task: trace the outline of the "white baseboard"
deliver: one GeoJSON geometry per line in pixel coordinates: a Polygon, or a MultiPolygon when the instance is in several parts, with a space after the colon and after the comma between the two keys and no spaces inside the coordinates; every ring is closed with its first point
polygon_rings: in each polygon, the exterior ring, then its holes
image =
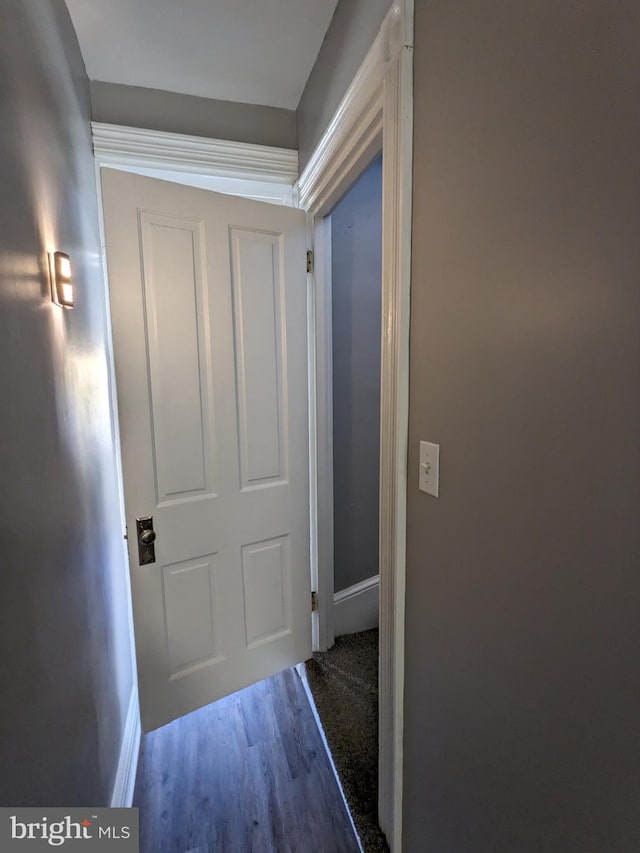
{"type": "Polygon", "coordinates": [[[132,807],[141,734],[137,687],[135,683],[132,688],[120,751],[117,771],[112,794],[111,803],[111,808],[124,807],[132,807]]]}
{"type": "Polygon", "coordinates": [[[377,627],[379,623],[379,574],[334,594],[334,633],[336,637],[343,635],[371,629],[377,627]]]}

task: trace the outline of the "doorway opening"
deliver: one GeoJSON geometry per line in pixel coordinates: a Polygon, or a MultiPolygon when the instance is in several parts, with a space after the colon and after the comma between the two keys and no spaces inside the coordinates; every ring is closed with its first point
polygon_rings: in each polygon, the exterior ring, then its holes
{"type": "MultiPolygon", "coordinates": [[[[292,194],[298,207],[307,212],[308,235],[314,249],[315,268],[308,280],[309,293],[308,324],[316,345],[310,353],[309,372],[312,412],[310,441],[312,577],[318,595],[312,635],[314,648],[325,648],[333,642],[334,573],[326,571],[326,553],[333,536],[333,499],[326,474],[331,470],[328,433],[329,424],[326,392],[329,382],[327,343],[326,266],[326,215],[384,143],[383,191],[383,307],[380,490],[380,821],[394,850],[401,850],[404,649],[403,645],[407,427],[408,423],[408,355],[411,211],[412,73],[412,34],[413,4],[408,0],[395,0],[377,37],[295,186],[292,194]]],[[[206,174],[254,178],[271,175],[276,183],[293,183],[290,161],[284,171],[280,161],[283,152],[251,151],[251,175],[247,175],[246,146],[224,146],[222,153],[217,147],[206,156],[206,174]]],[[[158,145],[140,145],[134,128],[116,128],[120,144],[116,155],[110,145],[95,144],[101,128],[94,125],[94,145],[98,165],[132,164],[158,166],[158,145]]],[[[135,768],[136,740],[139,736],[137,688],[132,686],[130,726],[121,750],[122,790],[127,792],[135,768]]],[[[173,162],[177,171],[195,171],[169,147],[162,163],[173,162]]]]}
{"type": "Polygon", "coordinates": [[[389,850],[378,824],[378,683],[380,443],[382,280],[382,154],[376,154],[324,219],[330,251],[328,285],[331,308],[331,420],[333,519],[333,549],[331,555],[334,647],[316,654],[306,667],[308,680],[340,780],[365,851],[389,850]]]}
{"type": "Polygon", "coordinates": [[[379,613],[379,512],[380,400],[382,206],[382,157],[380,153],[360,176],[330,214],[331,228],[332,361],[333,395],[334,637],[378,627],[379,613]]]}
{"type": "Polygon", "coordinates": [[[342,817],[331,850],[359,850],[336,780],[324,780],[330,761],[321,749],[314,716],[296,671],[286,669],[311,654],[308,508],[307,343],[305,332],[306,218],[302,211],[105,168],[101,177],[122,452],[124,493],[136,643],[143,737],[137,800],[152,851],[168,807],[174,816],[175,849],[197,850],[189,815],[201,808],[207,846],[232,850],[247,832],[261,833],[262,850],[281,849],[278,833],[304,832],[304,824],[317,819],[316,847],[319,829],[337,810],[342,817]],[[235,808],[220,794],[215,806],[202,793],[219,784],[235,789],[245,811],[262,797],[264,812],[227,829],[235,808]],[[309,789],[317,793],[331,785],[340,805],[305,808],[309,789]],[[261,744],[255,764],[264,781],[248,778],[242,757],[261,744]],[[142,520],[155,532],[152,555],[140,551],[142,520]],[[258,705],[261,710],[259,734],[246,735],[258,705]],[[220,725],[223,742],[214,761],[210,746],[220,725]],[[174,749],[173,732],[181,732],[179,754],[164,763],[174,749]],[[186,779],[172,782],[175,768],[185,765],[186,779]],[[298,752],[307,776],[290,763],[298,752]],[[284,811],[275,817],[273,803],[283,804],[284,811]],[[225,772],[216,783],[220,762],[225,772]]]}

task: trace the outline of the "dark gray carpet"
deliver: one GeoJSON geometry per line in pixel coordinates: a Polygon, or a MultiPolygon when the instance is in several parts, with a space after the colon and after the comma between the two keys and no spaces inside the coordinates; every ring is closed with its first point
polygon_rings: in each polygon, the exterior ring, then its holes
{"type": "Polygon", "coordinates": [[[306,664],[308,680],[337,770],[355,823],[366,853],[388,853],[389,848],[377,822],[378,767],[378,632],[377,629],[337,638],[334,648],[324,653],[316,653],[306,664]]]}

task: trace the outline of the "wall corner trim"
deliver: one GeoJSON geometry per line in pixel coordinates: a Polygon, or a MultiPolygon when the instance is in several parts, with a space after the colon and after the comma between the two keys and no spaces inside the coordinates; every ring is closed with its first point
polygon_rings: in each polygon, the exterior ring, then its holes
{"type": "Polygon", "coordinates": [[[137,768],[141,735],[141,730],[138,701],[138,692],[137,685],[133,684],[128,709],[120,750],[117,770],[110,804],[111,808],[132,807],[137,768]]]}
{"type": "Polygon", "coordinates": [[[207,176],[222,176],[241,179],[266,180],[293,186],[298,176],[298,152],[294,150],[173,133],[96,122],[92,122],[94,154],[100,165],[133,166],[149,169],[160,169],[207,176]]]}

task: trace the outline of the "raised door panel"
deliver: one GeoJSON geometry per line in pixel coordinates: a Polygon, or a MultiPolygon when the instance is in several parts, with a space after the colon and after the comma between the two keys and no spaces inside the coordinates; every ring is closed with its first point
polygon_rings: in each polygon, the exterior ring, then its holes
{"type": "Polygon", "coordinates": [[[213,489],[213,441],[214,437],[210,385],[210,344],[207,317],[207,286],[202,223],[140,211],[140,225],[145,324],[149,375],[149,395],[152,421],[153,457],[158,504],[211,493],[213,489]]]}
{"type": "Polygon", "coordinates": [[[222,661],[220,630],[220,601],[216,573],[216,554],[207,557],[163,567],[163,587],[165,607],[165,619],[170,678],[182,677],[197,666],[211,665],[222,661]]]}
{"type": "Polygon", "coordinates": [[[286,418],[283,410],[286,403],[286,374],[284,344],[282,235],[232,226],[230,230],[231,254],[231,277],[234,311],[234,337],[237,383],[241,489],[268,485],[286,478],[286,418]]]}
{"type": "Polygon", "coordinates": [[[246,545],[242,549],[242,561],[244,589],[246,640],[248,649],[273,641],[291,633],[290,569],[288,536],[281,536],[272,539],[246,545]]]}

